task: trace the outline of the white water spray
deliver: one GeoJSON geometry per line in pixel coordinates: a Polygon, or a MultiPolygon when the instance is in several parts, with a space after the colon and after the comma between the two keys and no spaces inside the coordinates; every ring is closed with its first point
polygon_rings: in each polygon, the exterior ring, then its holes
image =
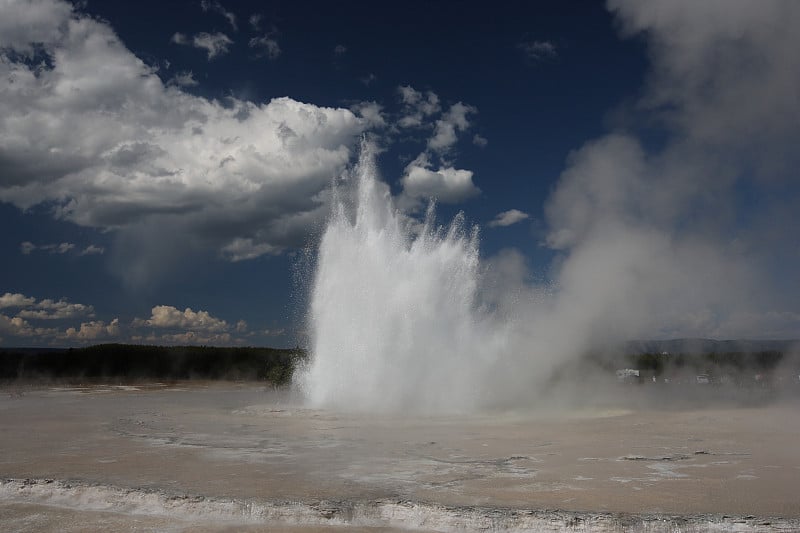
{"type": "Polygon", "coordinates": [[[358,164],[352,175],[356,188],[355,209],[349,209],[341,191],[335,191],[334,210],[320,245],[310,311],[314,360],[301,379],[309,400],[313,406],[355,410],[403,410],[449,412],[467,411],[487,403],[485,377],[499,350],[491,346],[493,336],[476,304],[479,261],[477,228],[467,228],[460,214],[446,229],[435,225],[433,209],[429,209],[423,229],[415,236],[402,215],[394,209],[389,188],[377,180],[373,147],[364,142],[358,164]]]}

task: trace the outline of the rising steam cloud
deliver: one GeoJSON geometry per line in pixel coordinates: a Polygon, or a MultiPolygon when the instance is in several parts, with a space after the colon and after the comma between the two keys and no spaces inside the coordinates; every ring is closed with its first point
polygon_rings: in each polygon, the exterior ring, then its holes
{"type": "MultiPolygon", "coordinates": [[[[545,318],[559,335],[574,340],[570,351],[602,343],[641,337],[796,338],[800,333],[800,311],[794,298],[800,288],[794,272],[800,264],[800,245],[793,213],[800,201],[797,178],[800,102],[800,56],[796,52],[800,39],[792,29],[800,19],[800,6],[790,2],[635,2],[612,0],[608,6],[616,15],[624,37],[645,35],[652,64],[642,95],[633,106],[620,112],[625,118],[616,130],[573,151],[545,208],[548,229],[544,244],[559,253],[551,271],[554,284],[545,318]]],[[[518,287],[505,295],[517,316],[537,315],[520,307],[542,307],[517,297],[518,287]]],[[[519,262],[512,253],[494,259],[495,269],[508,260],[519,262]]]]}
{"type": "Polygon", "coordinates": [[[795,337],[800,331],[799,309],[784,296],[797,293],[796,276],[787,275],[786,266],[798,267],[800,247],[789,214],[798,203],[796,142],[800,139],[800,99],[800,56],[795,53],[800,41],[792,29],[800,19],[800,6],[791,2],[608,2],[626,36],[646,35],[652,64],[646,88],[632,112],[628,127],[592,141],[570,155],[568,165],[545,209],[549,228],[547,245],[564,253],[557,277],[564,305],[591,327],[592,337],[603,331],[623,336],[740,338],[745,337],[795,337]],[[655,132],[665,137],[663,142],[644,141],[655,132]]]}

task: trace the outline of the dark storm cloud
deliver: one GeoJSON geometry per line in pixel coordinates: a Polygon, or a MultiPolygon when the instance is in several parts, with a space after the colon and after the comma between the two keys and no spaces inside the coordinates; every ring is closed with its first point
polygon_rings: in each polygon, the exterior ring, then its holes
{"type": "Polygon", "coordinates": [[[234,42],[226,34],[219,32],[212,33],[204,32],[199,33],[190,38],[182,33],[179,32],[174,34],[171,40],[175,44],[191,46],[202,49],[206,51],[210,60],[228,53],[229,48],[234,42]]]}

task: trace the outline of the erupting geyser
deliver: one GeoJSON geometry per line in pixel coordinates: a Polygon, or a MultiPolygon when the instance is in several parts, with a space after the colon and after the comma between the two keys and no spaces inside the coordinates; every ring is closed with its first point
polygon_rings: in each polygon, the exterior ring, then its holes
{"type": "Polygon", "coordinates": [[[309,400],[314,406],[354,410],[418,410],[448,412],[468,410],[487,401],[481,380],[498,351],[491,349],[491,337],[486,330],[485,319],[476,304],[479,273],[478,228],[468,228],[460,215],[446,229],[436,225],[431,207],[423,227],[418,233],[409,227],[409,220],[394,208],[388,186],[377,180],[373,148],[365,142],[349,185],[356,187],[353,202],[345,201],[348,191],[336,190],[333,213],[320,244],[310,310],[313,361],[300,380],[309,400]]]}

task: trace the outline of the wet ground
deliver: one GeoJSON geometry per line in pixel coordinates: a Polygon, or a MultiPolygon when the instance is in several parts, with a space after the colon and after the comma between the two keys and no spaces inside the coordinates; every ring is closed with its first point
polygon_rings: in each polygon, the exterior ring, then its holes
{"type": "Polygon", "coordinates": [[[3,388],[0,393],[0,520],[10,531],[335,531],[396,531],[404,528],[431,531],[496,530],[700,531],[709,529],[735,531],[800,530],[800,409],[795,402],[755,407],[635,408],[633,402],[566,410],[524,411],[441,417],[348,414],[306,409],[289,395],[250,384],[151,385],[136,387],[3,388]]]}

